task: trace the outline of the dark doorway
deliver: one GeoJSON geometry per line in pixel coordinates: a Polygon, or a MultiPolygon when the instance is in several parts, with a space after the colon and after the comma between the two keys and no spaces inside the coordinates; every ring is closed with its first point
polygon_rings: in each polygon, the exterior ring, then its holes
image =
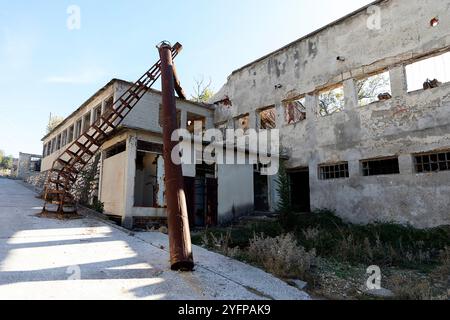
{"type": "Polygon", "coordinates": [[[290,192],[291,204],[294,210],[298,212],[311,212],[310,201],[310,195],[309,172],[309,168],[302,168],[300,169],[292,170],[288,172],[289,176],[290,184],[290,192]]]}
{"type": "Polygon", "coordinates": [[[218,222],[218,185],[217,180],[215,177],[215,170],[214,166],[212,167],[201,165],[197,165],[197,174],[195,178],[187,177],[184,178],[185,184],[185,191],[189,217],[189,220],[191,227],[203,227],[216,226],[218,222]]]}
{"type": "Polygon", "coordinates": [[[256,169],[254,173],[254,210],[261,212],[267,212],[269,211],[268,180],[268,176],[264,175],[261,175],[260,170],[256,169]]]}

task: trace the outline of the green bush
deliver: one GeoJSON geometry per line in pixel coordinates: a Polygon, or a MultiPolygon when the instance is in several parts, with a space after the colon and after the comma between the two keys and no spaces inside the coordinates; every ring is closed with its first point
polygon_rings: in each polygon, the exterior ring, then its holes
{"type": "Polygon", "coordinates": [[[104,213],[104,203],[99,201],[100,200],[94,199],[92,206],[91,204],[90,207],[91,209],[95,210],[95,211],[100,213],[104,213]]]}

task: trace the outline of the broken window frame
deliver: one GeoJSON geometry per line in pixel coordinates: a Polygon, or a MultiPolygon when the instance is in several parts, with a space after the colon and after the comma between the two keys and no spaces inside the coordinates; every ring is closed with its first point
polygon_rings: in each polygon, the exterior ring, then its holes
{"type": "Polygon", "coordinates": [[[318,166],[318,179],[324,181],[329,180],[346,179],[350,177],[349,172],[349,163],[344,161],[340,162],[331,164],[322,164],[318,166]]]}
{"type": "Polygon", "coordinates": [[[390,72],[387,70],[383,70],[361,78],[356,81],[356,92],[358,100],[358,107],[366,107],[374,103],[378,102],[392,99],[392,89],[391,85],[390,72]],[[381,76],[385,76],[385,79],[381,79],[379,83],[372,83],[372,88],[368,88],[371,90],[364,95],[362,91],[367,83],[371,84],[371,81],[375,81],[377,77],[381,76]],[[380,99],[380,95],[387,95],[390,97],[387,99],[380,99]],[[364,81],[368,81],[364,84],[362,82],[364,81]]]}
{"type": "Polygon", "coordinates": [[[368,159],[362,160],[360,162],[362,174],[365,177],[381,176],[390,175],[399,175],[400,173],[399,156],[391,156],[393,157],[388,157],[368,159]],[[378,165],[377,167],[373,167],[374,165],[378,165]]]}
{"type": "Polygon", "coordinates": [[[447,150],[431,152],[416,154],[413,155],[414,159],[415,172],[419,174],[434,173],[441,172],[450,171],[450,149],[447,150]]]}
{"type": "Polygon", "coordinates": [[[291,125],[305,121],[307,117],[306,102],[306,95],[302,95],[294,99],[283,101],[283,106],[285,118],[285,125],[291,125]]]}
{"type": "MultiPolygon", "coordinates": [[[[317,96],[318,101],[317,108],[317,112],[319,116],[324,117],[330,116],[336,113],[341,112],[345,109],[345,95],[343,83],[341,83],[326,89],[320,90],[317,96]],[[342,92],[338,92],[343,96],[339,98],[334,98],[332,102],[331,94],[338,91],[342,92]],[[330,102],[326,107],[325,102],[327,98],[330,102]]],[[[338,93],[335,93],[334,96],[337,97],[338,93]]]]}
{"type": "Polygon", "coordinates": [[[445,51],[432,54],[419,58],[412,62],[405,65],[404,69],[406,80],[407,90],[407,94],[424,91],[428,89],[432,89],[446,85],[450,84],[450,72],[446,70],[450,70],[450,51],[445,51]],[[440,68],[436,63],[434,67],[435,69],[434,71],[435,75],[433,75],[429,78],[431,74],[426,74],[426,72],[420,72],[423,73],[423,79],[419,80],[417,74],[425,68],[426,68],[426,61],[430,62],[435,59],[440,59],[438,58],[443,57],[442,64],[440,68]],[[437,80],[438,82],[436,87],[430,87],[424,88],[428,81],[433,81],[437,80]],[[417,83],[411,79],[417,76],[417,83]],[[447,73],[441,74],[442,71],[447,71],[447,73]],[[438,77],[443,74],[442,78],[438,77]]]}
{"type": "Polygon", "coordinates": [[[267,107],[258,110],[258,129],[263,130],[272,130],[277,128],[277,110],[275,105],[267,107]],[[272,120],[269,116],[265,122],[262,115],[267,114],[271,111],[273,113],[272,120]]]}

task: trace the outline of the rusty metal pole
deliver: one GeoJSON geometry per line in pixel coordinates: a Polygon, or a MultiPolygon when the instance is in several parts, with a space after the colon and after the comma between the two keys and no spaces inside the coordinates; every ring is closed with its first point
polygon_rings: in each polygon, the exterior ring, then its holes
{"type": "Polygon", "coordinates": [[[166,195],[170,250],[170,260],[172,270],[181,271],[192,271],[194,266],[186,200],[184,189],[184,184],[181,165],[176,165],[171,158],[172,151],[177,145],[178,141],[171,141],[172,134],[177,128],[176,104],[173,65],[171,49],[171,44],[164,42],[158,47],[161,60],[162,102],[163,131],[165,176],[166,195]]]}

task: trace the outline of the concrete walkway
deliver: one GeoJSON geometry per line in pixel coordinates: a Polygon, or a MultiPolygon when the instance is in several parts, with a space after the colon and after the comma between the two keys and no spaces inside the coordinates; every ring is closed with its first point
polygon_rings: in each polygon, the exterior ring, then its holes
{"type": "Polygon", "coordinates": [[[251,300],[270,299],[310,299],[307,294],[258,269],[197,247],[193,248],[197,265],[194,273],[177,273],[169,270],[168,240],[166,235],[155,233],[138,233],[131,235],[123,230],[94,218],[87,218],[69,221],[62,221],[39,218],[35,216],[42,209],[42,200],[36,199],[34,193],[19,183],[11,180],[0,179],[0,299],[189,299],[198,300],[225,299],[247,299],[251,300]]]}

